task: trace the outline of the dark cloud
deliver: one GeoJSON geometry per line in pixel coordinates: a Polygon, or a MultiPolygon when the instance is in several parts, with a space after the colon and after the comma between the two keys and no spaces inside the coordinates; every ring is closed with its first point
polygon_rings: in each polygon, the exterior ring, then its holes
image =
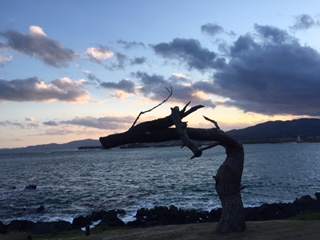
{"type": "Polygon", "coordinates": [[[15,128],[26,130],[24,129],[34,129],[39,127],[39,123],[26,120],[27,121],[22,122],[8,121],[0,121],[0,126],[15,128]]]}
{"type": "Polygon", "coordinates": [[[212,36],[214,36],[218,34],[223,32],[224,31],[222,27],[216,24],[207,23],[207,24],[201,26],[201,30],[203,34],[204,33],[208,34],[212,36]]]}
{"type": "Polygon", "coordinates": [[[116,83],[114,82],[103,82],[99,85],[105,88],[111,89],[115,89],[124,91],[128,93],[134,93],[135,91],[135,86],[134,82],[133,82],[129,80],[122,80],[116,83]]]}
{"type": "Polygon", "coordinates": [[[42,123],[45,125],[48,126],[58,126],[59,124],[55,121],[47,121],[42,123]]]}
{"type": "Polygon", "coordinates": [[[22,34],[16,31],[9,31],[5,32],[0,32],[0,36],[2,36],[7,42],[5,43],[7,47],[9,47],[17,51],[42,60],[46,64],[55,67],[66,67],[68,63],[78,57],[77,53],[70,49],[64,47],[58,42],[54,40],[50,39],[45,35],[32,32],[26,34],[22,34]]]}
{"type": "Polygon", "coordinates": [[[34,77],[32,78],[11,80],[11,81],[4,80],[0,80],[0,100],[15,101],[41,101],[58,100],[68,102],[85,101],[89,99],[89,95],[81,82],[75,82],[68,78],[64,78],[55,80],[48,83],[40,81],[40,80],[34,77]]]}
{"type": "Polygon", "coordinates": [[[133,59],[132,59],[130,63],[132,64],[130,65],[135,65],[142,64],[146,62],[146,58],[144,57],[137,57],[133,59]]]}
{"type": "Polygon", "coordinates": [[[122,117],[103,117],[97,118],[86,116],[88,117],[77,117],[71,120],[65,121],[61,121],[60,123],[62,124],[75,125],[88,127],[102,129],[112,129],[112,130],[128,128],[133,122],[134,118],[130,116],[122,117]]]}
{"type": "Polygon", "coordinates": [[[83,71],[82,71],[87,77],[89,81],[95,84],[96,83],[100,84],[102,82],[99,78],[94,75],[96,74],[94,74],[90,71],[85,70],[83,71]]]}
{"type": "Polygon", "coordinates": [[[138,72],[133,75],[140,80],[142,84],[142,86],[140,90],[145,96],[158,101],[165,99],[169,95],[165,88],[169,88],[172,87],[173,91],[172,99],[176,101],[181,102],[184,104],[190,101],[195,104],[202,104],[208,107],[215,107],[215,104],[208,98],[204,98],[197,95],[197,90],[190,85],[185,85],[181,84],[181,80],[176,78],[172,77],[167,80],[162,76],[154,74],[150,75],[144,72],[138,72]]]}
{"type": "Polygon", "coordinates": [[[137,47],[143,47],[144,49],[145,45],[145,44],[141,42],[132,41],[130,42],[123,40],[119,39],[118,41],[117,39],[117,43],[123,45],[125,49],[129,49],[137,47]]]}
{"type": "Polygon", "coordinates": [[[155,52],[165,58],[171,59],[175,59],[179,61],[183,64],[186,64],[189,69],[196,69],[201,71],[205,70],[209,70],[213,68],[220,68],[224,66],[224,60],[220,59],[216,62],[216,55],[214,52],[210,51],[206,48],[203,48],[198,40],[192,39],[187,39],[175,38],[172,42],[168,43],[160,43],[156,45],[151,46],[155,52]]]}
{"type": "Polygon", "coordinates": [[[254,112],[271,115],[278,114],[308,115],[313,116],[320,116],[320,111],[319,107],[320,97],[319,91],[320,87],[320,54],[315,50],[306,46],[302,46],[285,32],[281,30],[269,27],[255,26],[259,37],[255,39],[249,35],[241,36],[237,39],[232,47],[229,61],[226,67],[216,72],[213,76],[214,82],[196,82],[193,87],[208,93],[213,93],[231,99],[224,103],[229,106],[235,106],[245,111],[254,112]]]}
{"type": "Polygon", "coordinates": [[[114,54],[115,60],[114,58],[114,62],[110,64],[105,66],[106,69],[111,70],[124,70],[128,62],[129,61],[127,56],[121,53],[118,52],[114,54]]]}
{"type": "Polygon", "coordinates": [[[263,38],[263,41],[269,41],[269,43],[281,44],[282,43],[295,41],[296,40],[285,31],[271,26],[263,26],[256,24],[254,26],[256,31],[259,35],[259,36],[263,38]]]}
{"type": "Polygon", "coordinates": [[[295,23],[292,27],[291,25],[291,29],[296,30],[305,30],[311,28],[315,26],[319,26],[320,25],[319,22],[317,22],[310,16],[306,14],[301,14],[303,15],[296,16],[295,19],[295,23]]]}

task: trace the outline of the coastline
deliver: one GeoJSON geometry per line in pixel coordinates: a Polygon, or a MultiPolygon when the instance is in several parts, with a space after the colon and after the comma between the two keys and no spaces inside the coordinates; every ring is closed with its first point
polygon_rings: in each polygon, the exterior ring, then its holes
{"type": "MultiPolygon", "coordinates": [[[[114,210],[94,212],[87,216],[81,216],[75,217],[71,223],[66,221],[42,222],[34,222],[26,220],[15,220],[8,224],[0,223],[0,234],[6,234],[17,232],[24,232],[32,234],[47,234],[75,230],[80,230],[90,226],[92,227],[125,228],[145,228],[159,226],[188,224],[201,223],[216,222],[220,219],[221,209],[217,209],[209,211],[183,210],[174,206],[166,207],[159,206],[151,209],[142,208],[138,210],[134,220],[126,223],[120,219],[126,214],[125,210],[114,210]]],[[[296,216],[300,214],[320,212],[320,194],[318,191],[313,199],[310,195],[304,196],[289,203],[284,203],[264,204],[258,207],[245,208],[246,214],[246,221],[263,221],[288,219],[296,216]]]]}

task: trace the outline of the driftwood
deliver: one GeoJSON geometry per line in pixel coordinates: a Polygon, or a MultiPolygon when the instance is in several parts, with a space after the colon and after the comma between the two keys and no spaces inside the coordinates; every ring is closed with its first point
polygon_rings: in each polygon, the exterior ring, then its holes
{"type": "Polygon", "coordinates": [[[221,218],[217,226],[216,232],[220,233],[233,232],[240,232],[244,231],[246,227],[245,220],[245,214],[240,191],[243,187],[241,185],[241,180],[244,162],[244,152],[243,147],[240,143],[223,132],[215,121],[205,117],[204,118],[214,124],[215,127],[210,129],[188,128],[186,123],[180,121],[185,117],[203,107],[202,105],[198,105],[186,110],[190,102],[180,111],[178,107],[172,108],[172,114],[163,118],[158,119],[151,121],[143,122],[137,125],[133,125],[128,131],[122,133],[109,135],[105,137],[101,137],[100,141],[103,147],[107,149],[127,144],[134,143],[160,142],[172,140],[177,140],[181,139],[184,145],[188,147],[194,154],[192,158],[201,156],[203,150],[220,145],[225,148],[227,157],[223,163],[219,168],[215,177],[216,182],[215,187],[220,199],[222,206],[222,213],[221,218]],[[200,148],[196,146],[192,140],[214,141],[214,143],[206,147],[200,148]],[[176,128],[172,128],[175,124],[176,128]]]}

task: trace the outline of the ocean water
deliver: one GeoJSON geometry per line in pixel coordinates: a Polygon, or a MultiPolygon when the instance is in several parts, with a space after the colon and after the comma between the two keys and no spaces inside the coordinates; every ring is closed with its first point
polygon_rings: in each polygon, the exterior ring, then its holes
{"type": "MultiPolygon", "coordinates": [[[[174,205],[183,209],[209,210],[220,207],[220,202],[214,188],[214,176],[218,168],[225,158],[225,152],[221,146],[207,151],[199,158],[190,160],[192,154],[187,148],[171,147],[158,148],[95,150],[78,150],[30,153],[13,153],[0,155],[0,221],[7,223],[14,219],[24,219],[36,221],[71,220],[75,217],[88,214],[93,211],[117,209],[124,209],[128,215],[134,215],[138,208],[150,208],[156,206],[167,206],[174,205]],[[28,190],[24,188],[29,184],[37,185],[37,190],[28,190]],[[37,214],[36,209],[42,205],[46,210],[37,214]]],[[[312,195],[316,192],[320,192],[320,143],[290,143],[286,144],[267,144],[245,145],[245,163],[242,182],[246,187],[242,192],[243,201],[245,206],[257,206],[264,203],[285,202],[290,202],[304,195],[312,195]]]]}

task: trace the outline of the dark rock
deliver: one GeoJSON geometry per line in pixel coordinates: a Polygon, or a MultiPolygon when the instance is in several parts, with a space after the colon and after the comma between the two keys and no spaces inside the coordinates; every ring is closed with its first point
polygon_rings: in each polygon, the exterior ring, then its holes
{"type": "Polygon", "coordinates": [[[220,208],[221,209],[216,209],[212,210],[208,213],[208,217],[207,221],[212,222],[217,222],[219,221],[221,217],[222,209],[220,208]]]}
{"type": "Polygon", "coordinates": [[[194,210],[190,210],[184,211],[186,210],[179,209],[175,206],[171,205],[169,208],[165,207],[156,207],[152,209],[148,209],[142,208],[138,210],[136,216],[136,220],[128,223],[127,226],[140,226],[145,227],[161,225],[174,224],[181,224],[190,223],[205,222],[209,221],[209,216],[208,212],[204,211],[202,212],[198,212],[194,210]]]}
{"type": "Polygon", "coordinates": [[[73,229],[73,225],[72,227],[71,223],[64,221],[58,221],[56,222],[39,222],[34,224],[31,230],[31,233],[34,234],[41,234],[54,233],[64,231],[72,230],[73,229]]]}
{"type": "Polygon", "coordinates": [[[45,210],[44,206],[41,206],[36,209],[36,213],[40,213],[44,211],[45,211],[45,210]]]}
{"type": "Polygon", "coordinates": [[[117,209],[116,213],[117,211],[117,214],[124,215],[126,214],[126,211],[123,209],[117,209]]]}
{"type": "Polygon", "coordinates": [[[316,192],[315,194],[317,201],[320,201],[320,192],[316,192]]]}
{"type": "Polygon", "coordinates": [[[7,230],[7,226],[5,224],[0,221],[0,234],[5,234],[7,230]]]}
{"type": "Polygon", "coordinates": [[[25,189],[28,190],[36,190],[37,186],[35,185],[29,184],[31,185],[26,186],[25,189]]]}
{"type": "Polygon", "coordinates": [[[92,222],[91,221],[89,217],[80,216],[75,218],[74,217],[72,224],[73,228],[79,229],[80,228],[86,227],[87,225],[91,225],[92,222]]]}
{"type": "Polygon", "coordinates": [[[92,222],[98,221],[103,219],[107,214],[107,212],[103,210],[102,210],[98,212],[95,211],[91,213],[88,217],[92,222]]]}
{"type": "Polygon", "coordinates": [[[106,226],[113,227],[118,227],[125,226],[125,223],[121,220],[118,218],[117,213],[115,210],[111,210],[107,212],[106,213],[104,217],[101,221],[97,226],[108,225],[106,226]]]}
{"type": "Polygon", "coordinates": [[[14,220],[8,225],[7,226],[7,232],[30,232],[35,223],[31,221],[25,220],[14,220]]]}
{"type": "Polygon", "coordinates": [[[300,198],[301,199],[296,199],[293,203],[293,204],[302,205],[306,205],[313,204],[315,200],[309,195],[307,195],[300,198]]]}

